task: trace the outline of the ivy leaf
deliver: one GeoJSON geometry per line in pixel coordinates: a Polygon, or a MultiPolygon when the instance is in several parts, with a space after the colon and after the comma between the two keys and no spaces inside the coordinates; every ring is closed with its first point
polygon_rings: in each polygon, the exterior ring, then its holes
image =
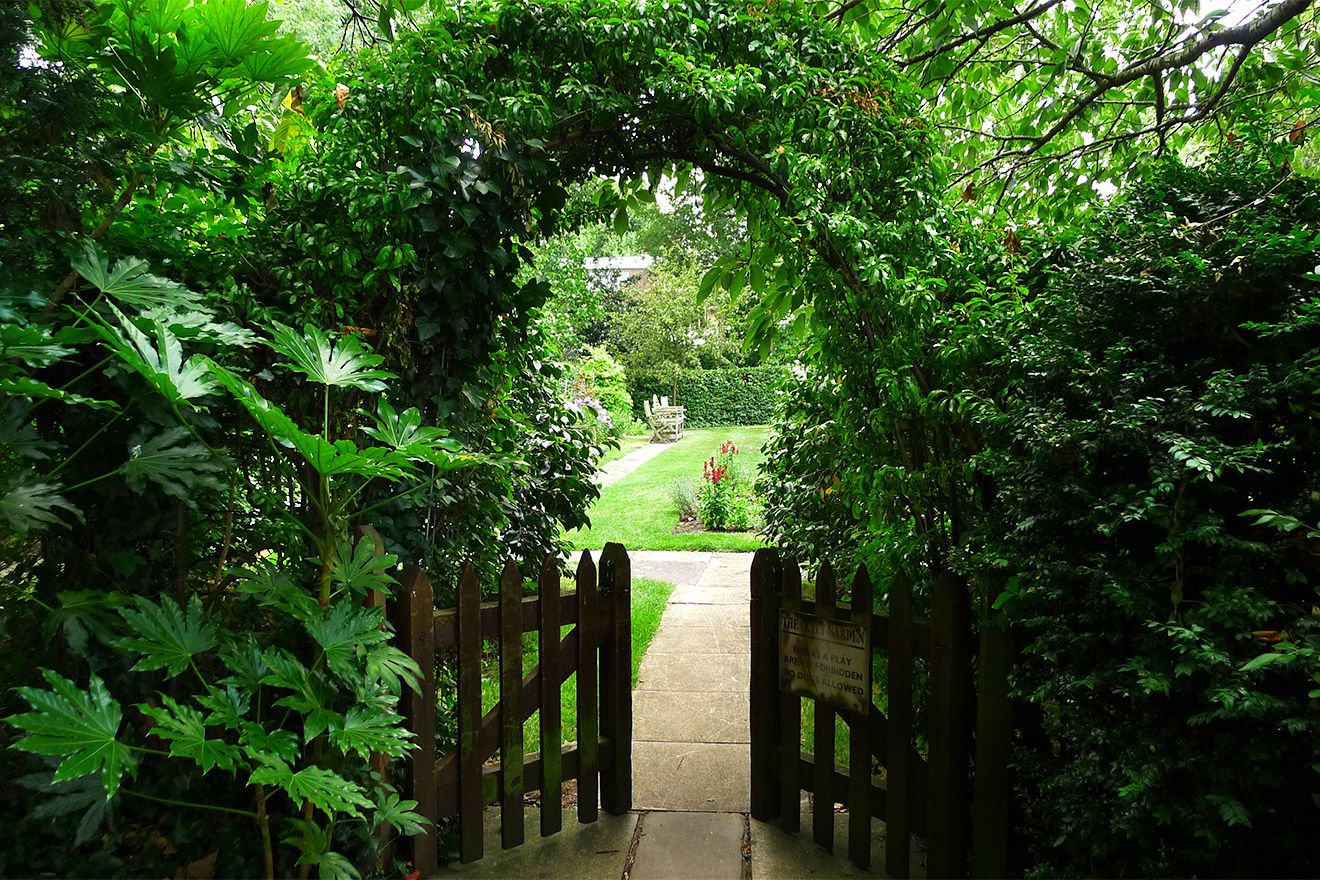
{"type": "Polygon", "coordinates": [[[84,278],[103,293],[122,303],[139,309],[164,308],[175,310],[197,309],[201,303],[201,298],[181,284],[150,274],[147,262],[135,257],[120,258],[111,269],[108,259],[90,239],[84,241],[79,251],[71,261],[73,267],[84,278]]]}
{"type": "Polygon", "coordinates": [[[202,713],[193,707],[180,704],[167,695],[161,694],[162,707],[155,707],[145,704],[138,704],[137,708],[145,715],[156,722],[150,734],[170,743],[169,752],[172,756],[192,759],[206,773],[216,768],[233,771],[243,754],[238,747],[222,740],[208,738],[202,713]]]}
{"type": "Polygon", "coordinates": [[[307,801],[329,816],[341,812],[360,819],[363,809],[368,809],[372,806],[361,787],[327,769],[313,766],[294,772],[284,761],[274,761],[256,769],[250,777],[251,784],[266,784],[278,786],[300,807],[307,801]]]}
{"type": "Polygon", "coordinates": [[[143,597],[136,597],[136,608],[121,609],[120,614],[135,634],[116,641],[118,647],[142,654],[141,659],[131,668],[135,671],[147,671],[165,668],[171,677],[176,676],[188,667],[193,657],[217,647],[217,628],[206,620],[199,597],[193,595],[189,601],[186,612],[170,597],[163,597],[158,604],[143,597]]]}
{"type": "Polygon", "coordinates": [[[330,742],[344,753],[355,752],[364,759],[375,753],[397,757],[406,753],[410,747],[410,740],[413,734],[402,725],[403,719],[395,713],[385,713],[369,712],[359,707],[354,707],[349,710],[341,725],[328,731],[330,742]]]}
{"type": "Polygon", "coordinates": [[[224,484],[213,475],[224,470],[224,466],[211,451],[191,438],[186,428],[176,426],[168,429],[145,441],[131,446],[129,460],[119,468],[129,487],[140,494],[146,487],[147,482],[155,483],[168,495],[183,502],[191,508],[196,508],[196,494],[203,490],[223,490],[224,484]]]}
{"type": "Polygon", "coordinates": [[[384,391],[386,387],[382,380],[394,378],[393,374],[376,368],[385,358],[370,351],[360,339],[351,335],[342,337],[334,345],[320,328],[308,325],[301,334],[286,325],[275,322],[272,338],[266,342],[274,351],[290,359],[284,365],[307,376],[314,381],[329,387],[350,387],[376,392],[384,391]]]}
{"type": "Polygon", "coordinates": [[[53,690],[23,687],[16,689],[35,711],[10,716],[6,722],[28,733],[12,745],[17,749],[38,754],[65,757],[52,777],[55,782],[78,778],[100,772],[107,801],[118,791],[123,774],[136,775],[136,759],[128,747],[116,739],[123,715],[119,704],[111,697],[100,678],[92,674],[88,690],[83,690],[71,681],[48,669],[41,669],[42,675],[53,690]]]}
{"type": "Polygon", "coordinates": [[[385,642],[389,634],[381,628],[383,617],[379,609],[358,608],[346,602],[341,602],[334,607],[328,615],[307,621],[305,625],[308,632],[323,650],[326,664],[330,670],[341,676],[351,675],[354,671],[352,661],[368,647],[385,642]]]}
{"type": "Polygon", "coordinates": [[[19,535],[26,535],[31,531],[66,525],[60,511],[71,514],[81,523],[84,519],[78,508],[61,495],[57,484],[45,482],[36,483],[15,485],[0,497],[0,514],[19,535]]]}

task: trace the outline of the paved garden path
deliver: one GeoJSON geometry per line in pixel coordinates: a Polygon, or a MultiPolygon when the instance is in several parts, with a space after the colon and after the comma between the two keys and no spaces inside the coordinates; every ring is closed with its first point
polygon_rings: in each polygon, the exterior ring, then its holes
{"type": "Polygon", "coordinates": [[[631,473],[664,451],[673,447],[673,443],[648,443],[627,454],[608,463],[597,472],[595,479],[596,483],[603,487],[612,483],[631,473]]]}
{"type": "MultiPolygon", "coordinates": [[[[631,551],[632,576],[660,579],[676,585],[640,669],[634,700],[633,767],[633,813],[618,817],[604,814],[592,825],[576,825],[567,814],[562,832],[550,838],[538,838],[536,811],[528,811],[526,845],[506,851],[499,850],[497,810],[488,812],[487,858],[470,865],[442,870],[442,876],[580,878],[591,880],[680,880],[696,878],[775,880],[779,878],[868,876],[839,855],[818,850],[807,834],[789,835],[774,826],[749,820],[750,567],[753,554],[667,551],[631,551]]],[[[846,841],[844,828],[836,829],[836,841],[846,841]]]]}

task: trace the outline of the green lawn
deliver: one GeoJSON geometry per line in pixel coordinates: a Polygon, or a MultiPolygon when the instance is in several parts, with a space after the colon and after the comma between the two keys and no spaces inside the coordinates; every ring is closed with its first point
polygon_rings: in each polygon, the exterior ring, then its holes
{"type": "Polygon", "coordinates": [[[598,468],[618,459],[648,443],[650,439],[650,434],[632,435],[620,438],[620,448],[607,450],[597,463],[598,468]]]}
{"type": "MultiPolygon", "coordinates": [[[[631,602],[632,632],[632,685],[636,687],[641,660],[659,628],[661,616],[674,589],[674,584],[648,578],[635,578],[632,585],[631,602]]],[[[576,741],[576,673],[564,683],[561,693],[562,735],[564,742],[576,741]]],[[[483,714],[491,709],[499,698],[498,662],[492,657],[483,670],[482,683],[483,714]]],[[[528,753],[539,751],[539,712],[535,712],[524,725],[524,750],[528,753]]],[[[537,633],[525,633],[523,647],[524,674],[534,668],[539,661],[537,633]]],[[[573,590],[573,581],[565,578],[564,591],[573,590]]],[[[565,635],[572,627],[564,626],[562,631],[565,635]]]]}
{"type": "Polygon", "coordinates": [[[619,542],[631,550],[752,551],[764,545],[754,533],[716,533],[674,534],[680,513],[669,497],[671,483],[680,478],[701,478],[703,462],[714,454],[725,440],[731,439],[740,448],[740,456],[755,467],[763,460],[760,448],[770,435],[767,426],[693,429],[683,439],[629,475],[602,489],[601,496],[589,512],[592,527],[567,533],[566,537],[575,549],[600,549],[609,541],[619,542]]]}

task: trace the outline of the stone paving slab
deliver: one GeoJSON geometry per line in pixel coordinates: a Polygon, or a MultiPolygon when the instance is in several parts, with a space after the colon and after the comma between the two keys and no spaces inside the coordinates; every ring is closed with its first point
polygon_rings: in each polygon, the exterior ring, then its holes
{"type": "Polygon", "coordinates": [[[484,858],[465,865],[460,864],[456,856],[434,876],[444,878],[546,878],[550,880],[618,880],[623,871],[638,819],[635,813],[613,816],[602,811],[597,822],[583,825],[577,822],[571,811],[566,811],[561,832],[546,838],[540,837],[538,808],[528,807],[525,812],[525,844],[509,850],[501,849],[499,809],[489,808],[484,813],[484,858]]]}
{"type": "MultiPolygon", "coordinates": [[[[836,878],[855,877],[884,877],[885,839],[885,824],[877,819],[872,819],[871,867],[863,870],[850,862],[847,856],[848,813],[835,813],[834,852],[827,852],[813,843],[808,799],[804,796],[800,818],[800,831],[796,834],[788,834],[777,824],[751,820],[751,860],[752,876],[758,880],[795,880],[806,877],[836,878]]],[[[926,878],[925,852],[914,838],[911,850],[911,875],[914,880],[926,878]]]]}
{"type": "Polygon", "coordinates": [[[633,809],[718,812],[747,812],[749,808],[750,754],[748,744],[640,742],[633,743],[634,790],[633,809]]]}
{"type": "Polygon", "coordinates": [[[595,476],[595,482],[602,487],[608,485],[630,474],[644,464],[673,446],[669,443],[648,443],[611,462],[603,467],[595,476]]]}
{"type": "Polygon", "coordinates": [[[645,577],[661,580],[681,586],[695,584],[705,569],[707,563],[695,561],[674,561],[638,559],[630,554],[633,577],[645,577]]]}
{"type": "Polygon", "coordinates": [[[749,628],[734,626],[672,626],[668,621],[667,611],[664,620],[647,651],[647,656],[654,654],[750,654],[749,628]]]}
{"type": "Polygon", "coordinates": [[[630,876],[631,880],[691,880],[698,877],[707,880],[740,880],[743,874],[742,844],[745,830],[745,821],[742,816],[734,814],[667,812],[652,812],[644,815],[640,821],[637,855],[630,876]]]}
{"type": "MultiPolygon", "coordinates": [[[[750,690],[750,656],[745,654],[651,654],[649,650],[639,669],[639,681],[635,691],[662,691],[746,693],[750,690]]],[[[635,727],[635,738],[644,733],[635,727]]]]}
{"type": "Polygon", "coordinates": [[[635,739],[641,741],[681,742],[744,743],[749,741],[749,697],[745,694],[656,691],[638,691],[634,693],[633,704],[635,739]]]}
{"type": "Polygon", "coordinates": [[[670,628],[687,627],[733,626],[746,628],[750,626],[749,610],[740,604],[716,605],[692,604],[671,604],[663,614],[663,625],[670,628]]]}
{"type": "Polygon", "coordinates": [[[681,604],[724,605],[748,605],[750,601],[749,589],[730,587],[725,588],[711,587],[702,587],[690,584],[680,584],[670,596],[670,606],[681,604]]]}

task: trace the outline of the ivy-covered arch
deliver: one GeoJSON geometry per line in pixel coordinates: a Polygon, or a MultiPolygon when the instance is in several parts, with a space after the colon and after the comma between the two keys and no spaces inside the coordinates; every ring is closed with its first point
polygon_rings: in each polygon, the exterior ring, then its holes
{"type": "MultiPolygon", "coordinates": [[[[492,0],[452,8],[352,73],[346,102],[330,93],[306,96],[315,128],[360,128],[353,137],[326,138],[327,144],[355,144],[355,152],[319,157],[318,166],[382,188],[367,199],[352,190],[343,210],[368,215],[376,202],[397,202],[401,221],[412,224],[417,258],[409,285],[382,292],[375,310],[390,317],[383,344],[417,366],[418,397],[443,392],[447,368],[459,359],[487,357],[495,326],[525,320],[548,293],[537,280],[519,279],[527,239],[581,220],[563,213],[567,187],[603,175],[622,182],[601,192],[600,211],[625,213],[667,174],[701,189],[708,210],[735,208],[747,222],[746,250],[712,271],[706,282],[756,289],[752,338],[767,340],[789,316],[817,360],[859,400],[860,424],[840,428],[841,436],[871,432],[901,442],[892,452],[921,470],[929,425],[917,424],[911,404],[935,390],[927,355],[935,311],[928,276],[941,248],[940,171],[936,143],[903,81],[850,34],[822,22],[805,5],[790,2],[666,4],[603,0],[538,5],[492,0]],[[901,408],[910,436],[892,435],[901,408]]],[[[855,457],[854,483],[868,515],[931,520],[929,497],[956,491],[897,468],[875,468],[855,457]]],[[[295,215],[304,210],[295,200],[283,209],[295,215]]]]}

